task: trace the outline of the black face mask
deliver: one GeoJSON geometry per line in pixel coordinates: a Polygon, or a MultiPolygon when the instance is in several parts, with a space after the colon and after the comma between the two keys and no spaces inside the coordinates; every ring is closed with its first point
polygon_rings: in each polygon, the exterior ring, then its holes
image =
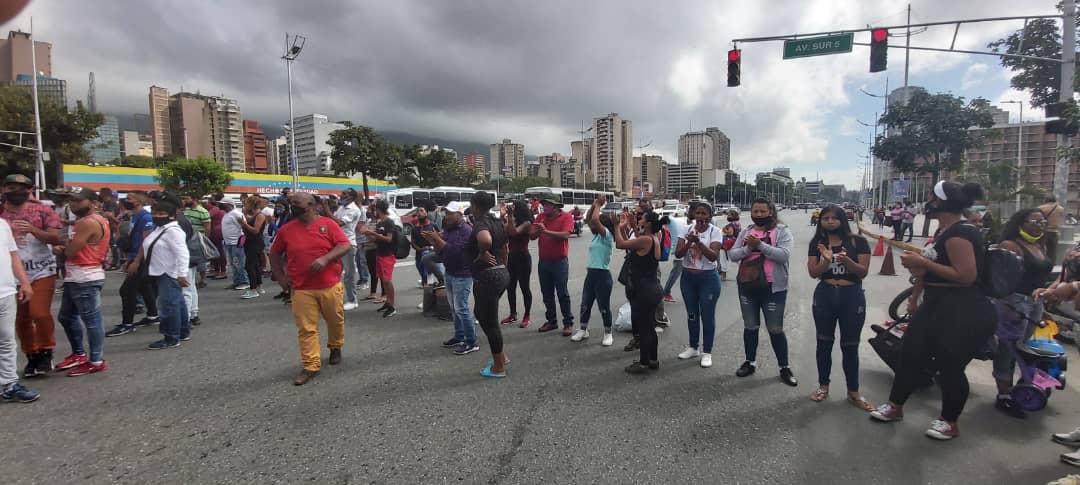
{"type": "Polygon", "coordinates": [[[730,222],[736,222],[740,219],[736,218],[730,217],[726,219],[730,222]]]}
{"type": "Polygon", "coordinates": [[[4,201],[13,204],[11,205],[19,206],[23,204],[28,200],[29,196],[29,192],[9,192],[4,194],[4,201]]]}
{"type": "Polygon", "coordinates": [[[135,208],[135,204],[132,202],[126,200],[122,202],[122,205],[125,209],[129,210],[133,210],[135,208]]]}
{"type": "Polygon", "coordinates": [[[752,217],[753,224],[763,227],[767,226],[771,224],[773,220],[773,216],[769,216],[765,217],[752,217]]]}
{"type": "Polygon", "coordinates": [[[924,206],[924,213],[927,217],[931,217],[936,215],[941,212],[940,201],[934,200],[936,201],[927,202],[924,206]]]}
{"type": "Polygon", "coordinates": [[[307,208],[303,207],[294,206],[290,206],[290,213],[293,218],[300,218],[304,216],[307,212],[307,208]]]}
{"type": "Polygon", "coordinates": [[[173,221],[173,219],[166,217],[152,217],[152,220],[155,226],[161,227],[173,221]]]}
{"type": "Polygon", "coordinates": [[[834,229],[830,229],[826,228],[823,226],[824,231],[828,234],[836,234],[840,232],[840,229],[838,228],[834,229]]]}
{"type": "Polygon", "coordinates": [[[89,215],[91,208],[89,206],[79,209],[72,209],[72,213],[76,215],[76,217],[81,218],[86,216],[89,215]]]}

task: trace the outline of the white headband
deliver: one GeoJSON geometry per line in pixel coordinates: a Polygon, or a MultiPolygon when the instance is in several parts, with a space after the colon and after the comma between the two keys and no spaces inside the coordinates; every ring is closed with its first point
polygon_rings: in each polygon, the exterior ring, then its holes
{"type": "Polygon", "coordinates": [[[934,187],[933,191],[937,198],[944,201],[949,199],[948,198],[943,188],[945,181],[939,181],[934,187]]]}

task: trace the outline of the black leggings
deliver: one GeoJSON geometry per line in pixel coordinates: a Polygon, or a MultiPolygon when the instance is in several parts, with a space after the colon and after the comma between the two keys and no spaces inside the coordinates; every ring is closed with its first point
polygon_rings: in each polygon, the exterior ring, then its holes
{"type": "Polygon", "coordinates": [[[379,280],[376,267],[377,261],[376,255],[377,251],[376,249],[371,249],[369,250],[365,250],[365,255],[370,278],[370,294],[374,295],[377,291],[379,280]]]}
{"type": "MultiPolygon", "coordinates": [[[[119,290],[122,301],[122,325],[133,325],[139,296],[141,296],[146,308],[146,316],[151,318],[158,317],[158,311],[156,301],[156,291],[157,285],[155,279],[138,273],[125,278],[119,290]]],[[[147,264],[144,260],[143,264],[147,264]]]]}
{"type": "Polygon", "coordinates": [[[510,274],[506,268],[500,267],[485,270],[474,274],[473,279],[473,294],[475,301],[474,314],[487,338],[492,354],[498,354],[503,352],[503,341],[498,318],[499,304],[501,297],[511,280],[510,274]]]}
{"type": "Polygon", "coordinates": [[[530,284],[530,279],[532,272],[532,259],[529,252],[513,251],[508,254],[508,259],[507,268],[509,272],[509,283],[507,294],[511,314],[517,315],[516,294],[516,289],[520,286],[523,299],[524,315],[526,316],[530,315],[532,300],[532,294],[530,284]]]}
{"type": "Polygon", "coordinates": [[[639,361],[643,364],[653,361],[658,361],[658,339],[655,329],[655,319],[656,309],[663,297],[663,289],[657,276],[650,278],[642,278],[634,281],[633,290],[627,288],[626,296],[631,306],[631,318],[634,335],[639,339],[639,361]]]}
{"type": "Polygon", "coordinates": [[[245,253],[245,267],[251,289],[257,289],[262,286],[263,260],[263,254],[265,246],[261,239],[262,235],[248,236],[244,249],[245,253]],[[254,242],[258,237],[259,243],[254,242]]]}
{"type": "Polygon", "coordinates": [[[948,287],[927,287],[923,302],[914,314],[903,339],[901,354],[901,363],[896,373],[890,394],[889,401],[902,406],[914,390],[923,374],[923,369],[932,368],[938,370],[942,399],[941,418],[949,422],[957,421],[965,405],[969,392],[969,385],[965,373],[966,366],[987,343],[997,324],[997,317],[993,307],[981,291],[973,287],[956,288],[948,287]]]}

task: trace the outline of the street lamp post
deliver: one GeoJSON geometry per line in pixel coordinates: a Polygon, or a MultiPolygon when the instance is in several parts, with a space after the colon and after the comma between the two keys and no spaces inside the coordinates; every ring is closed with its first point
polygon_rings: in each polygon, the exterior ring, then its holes
{"type": "Polygon", "coordinates": [[[299,170],[296,152],[295,135],[294,123],[295,119],[293,106],[292,89],[292,62],[297,58],[303,47],[306,41],[305,37],[298,35],[294,35],[290,44],[289,34],[285,33],[285,44],[286,52],[282,57],[286,62],[287,67],[288,87],[289,118],[292,174],[292,189],[294,193],[298,190],[299,182],[299,170]]]}
{"type": "Polygon", "coordinates": [[[1019,212],[1021,208],[1021,196],[1020,194],[1022,174],[1022,161],[1023,153],[1022,148],[1023,132],[1023,101],[1012,100],[1014,101],[1002,101],[1002,103],[1013,104],[1019,105],[1018,143],[1016,167],[1016,196],[1015,201],[1016,207],[1016,211],[1019,212]]]}

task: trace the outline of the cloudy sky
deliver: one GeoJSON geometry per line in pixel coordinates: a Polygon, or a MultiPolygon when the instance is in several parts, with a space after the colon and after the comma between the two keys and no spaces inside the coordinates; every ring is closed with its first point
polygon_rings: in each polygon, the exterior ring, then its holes
{"type": "MultiPolygon", "coordinates": [[[[903,51],[890,48],[888,72],[868,74],[868,48],[857,46],[851,54],[783,61],[781,43],[743,44],[743,85],[726,88],[726,54],[733,38],[904,24],[906,2],[897,0],[644,1],[406,0],[239,0],[224,2],[209,0],[37,0],[3,28],[28,30],[33,15],[37,39],[53,42],[53,75],[69,80],[69,98],[85,98],[88,72],[95,71],[99,109],[111,113],[147,113],[147,88],[152,84],[238,99],[245,117],[278,124],[288,118],[285,65],[281,59],[285,32],[304,33],[308,41],[293,70],[296,114],[317,112],[381,129],[489,143],[508,137],[525,144],[527,154],[566,153],[582,121],[613,111],[634,122],[635,146],[653,142],[647,150],[675,161],[677,137],[690,129],[717,126],[731,138],[733,169],[753,173],[776,166],[791,166],[793,175],[856,187],[861,179],[860,157],[873,135],[856,120],[871,122],[882,102],[859,91],[877,92],[903,85],[903,51]]],[[[1009,75],[994,57],[912,51],[909,83],[970,98],[981,96],[993,101],[1029,98],[1008,88],[1009,75]]],[[[913,22],[1055,13],[1055,0],[913,0],[913,22]]],[[[985,50],[985,44],[1023,26],[1019,20],[961,26],[956,48],[985,50]]],[[[911,38],[914,46],[949,47],[952,26],[934,28],[911,38]]],[[[865,32],[856,41],[869,41],[865,32]]]]}

